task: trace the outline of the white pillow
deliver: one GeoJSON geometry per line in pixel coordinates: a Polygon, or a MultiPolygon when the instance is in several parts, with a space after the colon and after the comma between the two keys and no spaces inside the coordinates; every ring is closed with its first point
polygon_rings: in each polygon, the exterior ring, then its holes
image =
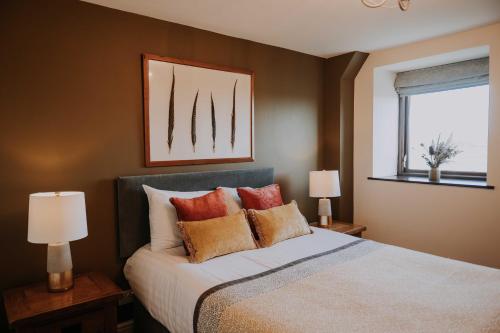
{"type": "Polygon", "coordinates": [[[149,218],[151,242],[151,250],[156,251],[176,247],[182,245],[182,236],[176,224],[178,220],[175,207],[169,201],[170,197],[188,198],[186,199],[202,196],[212,191],[200,191],[186,192],[159,190],[146,185],[142,185],[147,195],[149,204],[149,218]]]}
{"type": "Polygon", "coordinates": [[[236,188],[222,187],[217,187],[220,188],[224,191],[225,199],[228,211],[228,215],[230,215],[238,213],[242,208],[242,203],[236,188]]]}

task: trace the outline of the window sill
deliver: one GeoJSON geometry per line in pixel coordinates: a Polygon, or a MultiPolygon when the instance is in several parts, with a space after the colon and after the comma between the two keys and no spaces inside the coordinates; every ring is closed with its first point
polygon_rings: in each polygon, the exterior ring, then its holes
{"type": "Polygon", "coordinates": [[[494,189],[494,185],[487,185],[486,181],[476,180],[469,180],[449,178],[441,178],[439,182],[427,180],[429,179],[425,177],[411,176],[387,176],[385,177],[368,177],[368,179],[373,180],[388,181],[399,182],[414,183],[430,185],[434,185],[462,187],[479,188],[484,189],[494,189]]]}

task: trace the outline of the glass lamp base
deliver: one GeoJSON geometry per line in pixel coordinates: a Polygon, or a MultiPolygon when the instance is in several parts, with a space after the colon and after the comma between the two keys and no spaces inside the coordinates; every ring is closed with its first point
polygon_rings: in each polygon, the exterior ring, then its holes
{"type": "Polygon", "coordinates": [[[61,292],[66,291],[72,288],[74,283],[72,270],[62,272],[54,273],[48,273],[48,284],[47,284],[49,292],[61,292]]]}
{"type": "Polygon", "coordinates": [[[73,286],[73,280],[72,263],[70,247],[68,242],[48,244],[47,261],[47,267],[48,277],[47,284],[49,292],[62,292],[72,288],[73,286]]]}
{"type": "Polygon", "coordinates": [[[329,217],[327,216],[320,216],[320,225],[323,226],[327,226],[329,223],[329,217]]]}

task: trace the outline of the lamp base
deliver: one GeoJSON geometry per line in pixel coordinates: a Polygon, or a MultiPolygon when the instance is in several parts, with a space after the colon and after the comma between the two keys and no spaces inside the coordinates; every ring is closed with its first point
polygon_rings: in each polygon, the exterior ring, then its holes
{"type": "Polygon", "coordinates": [[[48,273],[47,287],[49,292],[63,292],[73,288],[74,284],[73,274],[72,269],[67,271],[55,273],[48,273]]]}
{"type": "Polygon", "coordinates": [[[320,226],[325,227],[329,225],[329,217],[327,216],[320,216],[320,226]]]}
{"type": "Polygon", "coordinates": [[[47,286],[49,292],[62,292],[71,289],[73,286],[73,280],[72,263],[70,247],[68,242],[48,244],[47,259],[47,269],[48,275],[47,286]]]}
{"type": "Polygon", "coordinates": [[[330,222],[331,218],[331,203],[330,199],[324,198],[323,198],[319,200],[318,207],[318,214],[320,217],[320,226],[325,227],[331,224],[330,222]]]}

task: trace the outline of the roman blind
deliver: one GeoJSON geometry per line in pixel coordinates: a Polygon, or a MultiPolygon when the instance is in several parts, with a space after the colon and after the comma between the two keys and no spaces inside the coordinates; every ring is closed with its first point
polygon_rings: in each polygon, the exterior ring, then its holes
{"type": "Polygon", "coordinates": [[[408,71],[397,73],[395,83],[394,83],[396,91],[399,95],[411,95],[471,87],[474,86],[489,84],[489,57],[482,58],[442,65],[408,71]]]}

